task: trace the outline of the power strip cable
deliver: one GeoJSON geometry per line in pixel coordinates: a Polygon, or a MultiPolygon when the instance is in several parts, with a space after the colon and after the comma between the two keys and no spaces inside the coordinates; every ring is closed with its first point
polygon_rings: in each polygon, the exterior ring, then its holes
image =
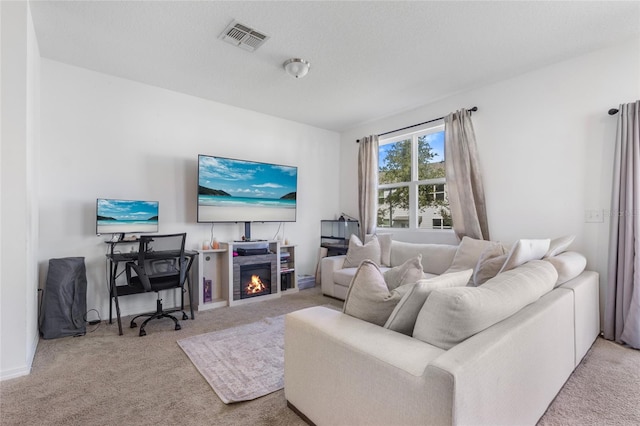
{"type": "Polygon", "coordinates": [[[100,314],[98,310],[96,309],[90,309],[84,314],[83,318],[85,322],[89,325],[93,325],[97,326],[92,330],[87,331],[91,333],[97,330],[101,326],[102,322],[100,314]],[[98,319],[96,320],[87,321],[87,317],[88,313],[94,311],[98,317],[98,319]]]}

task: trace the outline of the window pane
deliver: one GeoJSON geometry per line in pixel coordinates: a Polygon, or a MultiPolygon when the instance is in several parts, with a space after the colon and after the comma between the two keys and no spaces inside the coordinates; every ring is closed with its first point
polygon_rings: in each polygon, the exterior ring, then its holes
{"type": "Polygon", "coordinates": [[[411,140],[407,139],[393,143],[380,145],[379,150],[379,183],[383,184],[405,182],[411,181],[411,140]]]}
{"type": "Polygon", "coordinates": [[[422,229],[452,229],[446,186],[444,145],[445,135],[444,130],[433,132],[436,128],[399,137],[391,143],[382,142],[379,148],[378,198],[377,226],[381,228],[407,228],[417,226],[422,229]],[[417,191],[417,201],[413,196],[417,191]]]}
{"type": "Polygon", "coordinates": [[[378,192],[378,203],[377,226],[381,228],[409,228],[409,187],[401,187],[390,189],[380,189],[378,192]]]}
{"type": "Polygon", "coordinates": [[[444,162],[445,164],[444,149],[444,131],[423,135],[418,137],[418,179],[422,180],[445,177],[444,162]]]}
{"type": "Polygon", "coordinates": [[[446,194],[446,185],[442,184],[429,184],[425,185],[418,185],[418,227],[424,229],[451,229],[451,219],[448,200],[446,194]]]}
{"type": "Polygon", "coordinates": [[[452,224],[450,219],[432,219],[432,229],[450,229],[452,228],[452,224]]]}

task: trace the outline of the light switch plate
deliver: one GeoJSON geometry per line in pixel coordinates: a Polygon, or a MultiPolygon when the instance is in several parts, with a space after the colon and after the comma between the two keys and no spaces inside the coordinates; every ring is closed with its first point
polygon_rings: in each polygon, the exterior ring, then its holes
{"type": "Polygon", "coordinates": [[[601,223],[604,221],[603,218],[603,210],[601,209],[586,209],[585,212],[585,223],[601,223]]]}

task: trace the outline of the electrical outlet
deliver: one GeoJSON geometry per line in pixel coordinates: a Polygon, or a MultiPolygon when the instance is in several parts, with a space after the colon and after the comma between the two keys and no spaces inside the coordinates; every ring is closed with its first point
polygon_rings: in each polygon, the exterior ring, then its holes
{"type": "Polygon", "coordinates": [[[585,212],[585,223],[601,223],[604,221],[603,218],[603,210],[601,209],[586,209],[585,212]]]}

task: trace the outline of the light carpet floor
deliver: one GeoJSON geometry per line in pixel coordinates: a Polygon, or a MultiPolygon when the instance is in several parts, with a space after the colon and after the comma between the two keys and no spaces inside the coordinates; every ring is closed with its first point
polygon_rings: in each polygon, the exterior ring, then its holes
{"type": "MultiPolygon", "coordinates": [[[[283,389],[254,400],[225,406],[176,342],[180,339],[250,323],[307,307],[329,303],[339,308],[343,303],[321,295],[317,287],[277,299],[197,313],[195,321],[181,321],[183,329],[175,332],[171,322],[153,321],[146,327],[148,335],[140,338],[136,331],[125,327],[123,336],[118,336],[116,324],[110,325],[101,324],[97,330],[84,336],[39,341],[31,375],[0,382],[0,425],[153,425],[162,424],[201,425],[304,425],[303,421],[287,407],[283,389]]],[[[640,353],[599,339],[540,421],[540,425],[624,425],[639,424],[640,353]]]]}
{"type": "Polygon", "coordinates": [[[555,426],[618,425],[623,426],[640,425],[640,351],[624,347],[613,342],[598,338],[563,387],[539,422],[539,426],[555,426]]]}

